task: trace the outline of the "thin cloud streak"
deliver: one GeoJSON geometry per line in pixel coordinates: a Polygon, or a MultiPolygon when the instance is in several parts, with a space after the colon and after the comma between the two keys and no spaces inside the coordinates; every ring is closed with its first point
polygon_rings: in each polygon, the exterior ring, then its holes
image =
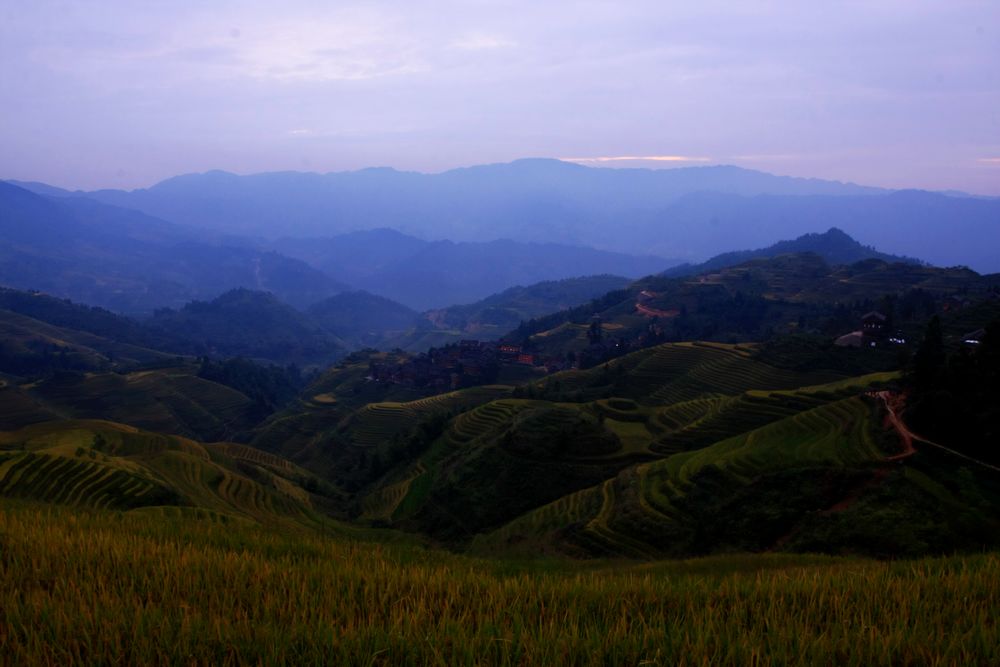
{"type": "Polygon", "coordinates": [[[677,155],[656,155],[652,156],[609,156],[587,157],[579,157],[575,158],[565,157],[557,158],[562,161],[576,163],[601,163],[637,161],[678,163],[679,162],[711,162],[712,158],[677,155]]]}

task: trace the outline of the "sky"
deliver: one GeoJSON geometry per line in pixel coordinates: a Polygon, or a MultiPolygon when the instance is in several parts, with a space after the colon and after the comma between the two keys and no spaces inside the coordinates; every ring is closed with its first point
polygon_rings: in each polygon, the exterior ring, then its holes
{"type": "Polygon", "coordinates": [[[382,166],[426,172],[527,157],[556,157],[598,167],[733,164],[780,174],[826,178],[894,188],[954,189],[1000,196],[1000,0],[667,1],[355,2],[128,0],[0,2],[0,178],[41,181],[68,188],[141,188],[176,174],[221,169],[238,173],[289,170],[327,172],[382,166]]]}

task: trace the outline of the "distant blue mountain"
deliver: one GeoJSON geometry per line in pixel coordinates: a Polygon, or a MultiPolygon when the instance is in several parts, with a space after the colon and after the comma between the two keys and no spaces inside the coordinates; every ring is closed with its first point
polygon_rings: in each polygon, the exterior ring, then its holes
{"type": "Polygon", "coordinates": [[[271,246],[283,254],[304,260],[336,279],[397,301],[417,310],[424,310],[474,302],[513,286],[578,277],[582,275],[612,274],[633,278],[660,272],[678,262],[650,255],[632,255],[563,244],[518,242],[507,239],[479,242],[424,241],[393,230],[378,229],[327,238],[281,239],[271,246]]]}
{"type": "Polygon", "coordinates": [[[304,262],[263,249],[227,245],[197,230],[169,223],[136,211],[124,209],[77,196],[48,198],[0,181],[0,284],[20,289],[35,289],[90,305],[105,307],[119,312],[147,313],[164,306],[178,307],[191,300],[212,298],[237,286],[268,290],[293,304],[301,307],[347,288],[304,262]]]}
{"type": "MultiPolygon", "coordinates": [[[[889,252],[920,257],[939,265],[965,264],[979,271],[1000,271],[1000,199],[979,198],[957,193],[892,191],[833,181],[784,177],[727,165],[670,169],[595,169],[548,159],[527,160],[457,169],[438,174],[422,174],[382,168],[330,174],[286,172],[241,176],[219,171],[173,177],[150,188],[131,191],[105,190],[87,193],[90,198],[144,212],[152,216],[221,233],[275,238],[329,237],[355,231],[389,227],[419,238],[471,242],[500,240],[586,246],[631,254],[650,254],[696,262],[737,247],[763,247],[781,240],[838,227],[866,245],[875,245],[889,252]]],[[[69,194],[40,184],[23,184],[52,197],[69,194]]]]}
{"type": "Polygon", "coordinates": [[[796,253],[812,253],[819,256],[830,265],[846,265],[869,259],[876,259],[892,263],[926,264],[919,259],[882,253],[869,246],[864,246],[839,229],[832,228],[824,233],[809,233],[792,240],[782,241],[767,247],[754,250],[732,251],[718,255],[700,264],[684,264],[673,267],[660,274],[666,277],[681,277],[702,274],[707,272],[738,265],[753,259],[770,258],[796,253]]]}

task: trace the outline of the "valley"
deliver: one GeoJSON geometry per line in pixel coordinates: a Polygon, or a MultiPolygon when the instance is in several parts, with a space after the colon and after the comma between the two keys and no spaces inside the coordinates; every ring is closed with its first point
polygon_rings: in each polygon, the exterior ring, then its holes
{"type": "MultiPolygon", "coordinates": [[[[942,267],[865,246],[837,228],[683,265],[565,247],[494,241],[428,242],[384,228],[325,238],[222,241],[63,192],[42,196],[0,189],[0,204],[21,201],[20,233],[0,244],[9,259],[34,256],[48,268],[44,289],[25,289],[28,272],[0,290],[0,614],[4,650],[31,661],[104,659],[125,630],[105,619],[78,644],[52,609],[76,610],[82,595],[96,595],[95,616],[147,618],[133,600],[172,581],[184,604],[160,603],[160,621],[183,650],[209,661],[271,660],[278,651],[392,662],[490,655],[498,665],[593,655],[656,661],[664,627],[685,635],[669,649],[741,662],[768,631],[755,624],[735,636],[694,612],[726,592],[730,613],[761,615],[792,629],[796,595],[827,590],[831,613],[866,614],[858,596],[879,584],[882,604],[909,604],[912,595],[963,595],[962,614],[984,614],[1000,541],[1000,461],[995,441],[1000,325],[1000,278],[961,266],[942,267]],[[72,240],[59,248],[66,264],[52,264],[26,223],[41,212],[72,240]],[[575,623],[620,628],[590,641],[563,645],[545,606],[575,623]],[[94,262],[89,224],[114,224],[129,246],[94,262]],[[66,587],[70,570],[116,580],[118,594],[66,587]],[[164,291],[157,284],[196,259],[214,267],[164,291]],[[110,575],[98,555],[135,569],[144,557],[160,563],[142,576],[110,575]],[[653,595],[674,599],[691,617],[667,616],[653,595]],[[253,608],[245,623],[194,609],[199,604],[227,613],[253,608]],[[245,576],[257,582],[220,597],[221,581],[245,576]],[[923,593],[912,573],[932,572],[939,585],[923,593]],[[318,631],[334,614],[345,626],[337,637],[318,631]],[[41,548],[60,555],[62,565],[28,556],[41,548]],[[445,650],[415,642],[416,633],[449,644],[445,650]],[[408,621],[385,610],[389,598],[406,610],[408,621]],[[612,621],[627,610],[655,621],[612,621]],[[337,602],[320,591],[346,585],[337,602]],[[180,583],[191,569],[205,586],[180,583]],[[35,642],[29,626],[53,643],[35,642]],[[501,610],[519,599],[512,618],[501,610]]],[[[852,634],[814,636],[815,650],[786,655],[792,665],[832,651],[864,660],[912,660],[929,646],[948,661],[989,654],[990,648],[917,631],[886,611],[881,643],[845,643],[852,634]]],[[[129,655],[140,661],[173,654],[156,632],[146,632],[129,655]]],[[[938,628],[947,605],[922,617],[938,628]]]]}

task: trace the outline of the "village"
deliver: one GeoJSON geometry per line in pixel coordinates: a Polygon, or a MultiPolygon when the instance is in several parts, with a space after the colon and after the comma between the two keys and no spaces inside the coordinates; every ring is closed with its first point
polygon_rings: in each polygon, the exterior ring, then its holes
{"type": "Polygon", "coordinates": [[[395,384],[441,392],[479,385],[496,383],[505,370],[515,369],[542,374],[555,372],[572,367],[564,358],[542,358],[524,350],[521,345],[508,342],[481,341],[468,338],[458,343],[430,349],[426,352],[386,363],[370,362],[368,379],[380,383],[395,384]]]}
{"type": "Polygon", "coordinates": [[[564,354],[542,354],[532,351],[530,338],[522,344],[511,341],[484,341],[468,339],[411,356],[400,354],[385,362],[369,361],[368,379],[375,382],[419,388],[436,393],[468,387],[509,381],[515,378],[520,381],[566,370],[591,367],[627,353],[662,341],[662,330],[652,323],[646,331],[634,339],[608,336],[600,316],[595,314],[586,330],[587,345],[577,352],[570,351],[564,354]]]}

